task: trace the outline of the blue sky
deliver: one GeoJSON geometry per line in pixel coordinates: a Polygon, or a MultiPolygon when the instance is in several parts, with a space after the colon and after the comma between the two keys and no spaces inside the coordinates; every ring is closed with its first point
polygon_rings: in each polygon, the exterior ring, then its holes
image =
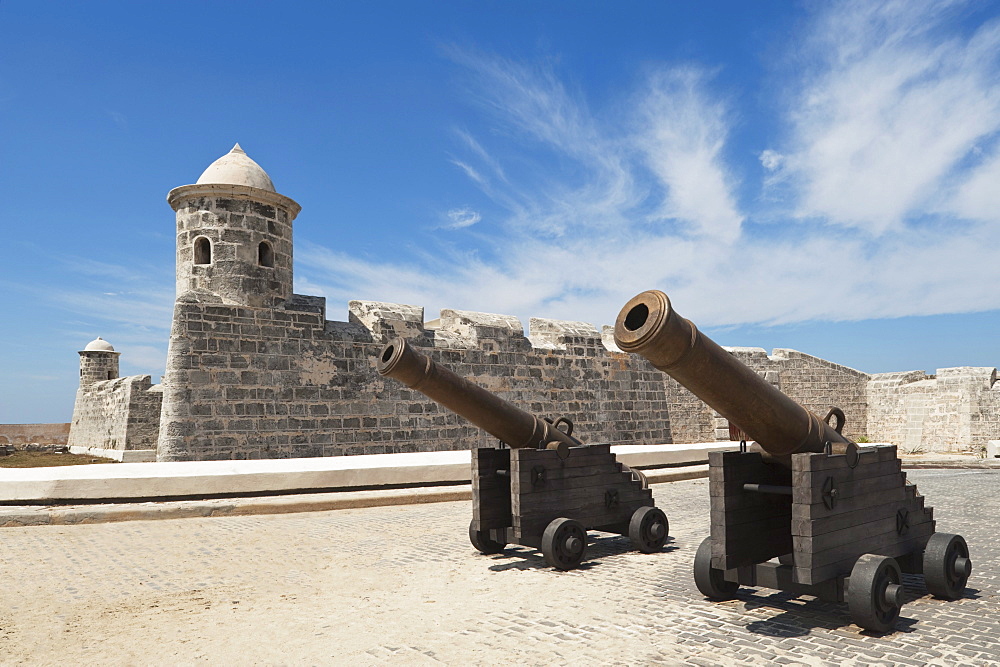
{"type": "Polygon", "coordinates": [[[174,289],[174,217],[164,198],[171,188],[191,183],[237,141],[270,174],[278,190],[304,206],[295,226],[297,292],[328,297],[328,318],[345,320],[350,298],[424,305],[427,320],[450,308],[611,324],[624,301],[645,288],[664,289],[679,311],[724,345],[794,348],[869,372],[997,365],[1000,294],[1000,4],[980,2],[501,2],[237,3],[29,2],[0,2],[0,223],[4,259],[0,273],[0,423],[69,421],[77,381],[78,349],[100,334],[122,352],[122,373],[162,375],[174,289]]]}

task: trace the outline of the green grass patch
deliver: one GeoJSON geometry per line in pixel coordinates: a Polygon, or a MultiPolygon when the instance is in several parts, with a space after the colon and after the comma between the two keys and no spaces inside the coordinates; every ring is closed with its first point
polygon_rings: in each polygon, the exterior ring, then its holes
{"type": "Polygon", "coordinates": [[[92,455],[82,455],[66,453],[62,454],[39,452],[18,451],[11,455],[0,457],[0,468],[20,468],[43,467],[92,464],[99,463],[118,463],[112,459],[96,457],[92,455]]]}

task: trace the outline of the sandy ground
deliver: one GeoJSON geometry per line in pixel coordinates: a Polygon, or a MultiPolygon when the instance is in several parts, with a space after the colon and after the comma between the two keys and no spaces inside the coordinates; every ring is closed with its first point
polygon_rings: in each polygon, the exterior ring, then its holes
{"type": "Polygon", "coordinates": [[[710,603],[693,588],[691,570],[694,552],[708,530],[708,488],[706,479],[654,485],[654,497],[671,519],[670,540],[661,554],[637,554],[625,538],[595,533],[581,569],[557,573],[533,550],[516,546],[492,557],[476,553],[467,540],[470,503],[461,502],[258,516],[235,516],[83,525],[0,528],[0,665],[365,665],[386,664],[507,665],[772,664],[780,656],[801,664],[1000,664],[1000,572],[996,536],[998,471],[928,470],[911,474],[934,507],[940,530],[964,533],[974,554],[974,572],[966,598],[950,603],[929,598],[920,579],[909,585],[899,632],[885,637],[870,636],[852,625],[845,605],[798,598],[780,592],[749,589],[733,602],[710,603]]]}
{"type": "MultiPolygon", "coordinates": [[[[549,664],[563,662],[558,653],[539,655],[538,639],[525,643],[524,633],[554,631],[536,620],[554,619],[553,626],[628,625],[630,591],[616,589],[608,568],[595,563],[586,570],[556,574],[532,550],[519,548],[494,558],[477,554],[467,542],[467,502],[435,505],[258,517],[231,517],[73,526],[49,526],[2,529],[6,570],[0,626],[0,664],[384,664],[387,660],[402,664],[549,664]],[[17,552],[52,548],[35,564],[17,558],[17,552]],[[499,622],[522,628],[503,636],[486,624],[499,622]],[[605,570],[596,589],[587,582],[605,570]],[[479,641],[480,630],[490,633],[488,644],[479,641]]],[[[645,570],[650,578],[670,558],[668,553],[651,556],[630,552],[627,541],[611,538],[618,567],[645,570]]],[[[655,655],[670,641],[661,635],[657,640],[632,638],[627,656],[655,655]]]]}

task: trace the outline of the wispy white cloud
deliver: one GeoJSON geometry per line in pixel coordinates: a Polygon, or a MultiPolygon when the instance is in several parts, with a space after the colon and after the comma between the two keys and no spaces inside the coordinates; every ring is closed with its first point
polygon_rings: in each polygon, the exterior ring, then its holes
{"type": "Polygon", "coordinates": [[[144,267],[98,261],[83,257],[51,254],[38,257],[48,268],[44,282],[7,282],[3,288],[25,294],[66,314],[60,337],[73,341],[81,347],[98,336],[110,341],[121,354],[123,373],[153,374],[156,382],[164,368],[174,300],[173,269],[168,267],[144,267]]]}
{"type": "Polygon", "coordinates": [[[789,100],[787,113],[770,143],[740,154],[732,147],[742,128],[734,101],[746,91],[720,89],[716,70],[688,63],[651,66],[641,84],[622,99],[609,101],[616,114],[592,108],[583,94],[562,81],[551,61],[529,64],[457,50],[450,56],[470,74],[469,94],[486,113],[488,132],[458,131],[460,150],[451,160],[496,207],[489,229],[478,230],[479,252],[460,252],[442,244],[403,261],[371,261],[315,246],[298,247],[297,261],[302,279],[332,299],[368,298],[425,305],[429,312],[448,307],[609,323],[632,294],[655,286],[669,292],[681,312],[705,326],[894,317],[1000,308],[1000,264],[992,257],[1000,240],[1000,69],[1000,29],[995,21],[957,28],[954,19],[963,2],[846,2],[822,6],[805,29],[794,60],[811,64],[795,72],[788,89],[771,96],[789,100]],[[756,193],[744,188],[750,174],[764,184],[756,193]]]}
{"type": "MultiPolygon", "coordinates": [[[[653,69],[628,104],[634,112],[609,124],[588,108],[581,96],[560,83],[549,63],[536,66],[458,52],[452,56],[470,71],[475,84],[469,88],[489,114],[491,126],[503,128],[503,140],[490,144],[464,131],[457,134],[467,154],[452,160],[501,211],[497,236],[482,238],[482,253],[462,253],[443,246],[435,249],[433,261],[416,256],[406,264],[370,261],[300,242],[297,251],[300,289],[306,285],[332,299],[368,298],[420,304],[429,309],[449,307],[564,318],[608,321],[628,295],[650,286],[685,285],[694,277],[730,259],[729,244],[739,236],[743,217],[733,191],[737,183],[723,157],[732,119],[727,102],[707,93],[712,73],[689,65],[653,69]],[[522,168],[505,168],[501,154],[522,168]],[[521,146],[513,158],[508,154],[511,141],[521,146]],[[527,154],[537,161],[524,169],[527,154]],[[562,165],[561,171],[551,169],[552,162],[562,165]],[[706,250],[723,244],[717,253],[706,250]]],[[[452,209],[456,223],[477,219],[463,207],[452,209]]]]}
{"type": "Polygon", "coordinates": [[[641,104],[643,123],[639,128],[638,145],[648,164],[666,190],[661,217],[691,222],[697,231],[721,242],[731,242],[737,237],[744,217],[739,211],[733,195],[734,181],[722,159],[722,153],[730,127],[730,115],[723,102],[708,95],[702,88],[708,75],[698,68],[688,66],[670,69],[655,74],[642,94],[641,104]]]}
{"type": "Polygon", "coordinates": [[[110,293],[96,292],[86,288],[72,289],[57,289],[46,291],[46,298],[66,311],[91,318],[96,321],[128,326],[136,329],[160,332],[169,332],[174,295],[174,291],[163,286],[150,286],[110,293]]]}
{"type": "Polygon", "coordinates": [[[773,171],[781,167],[784,157],[776,151],[769,149],[764,149],[759,155],[759,160],[762,166],[768,171],[773,171]]]}
{"type": "Polygon", "coordinates": [[[959,213],[944,201],[950,179],[969,177],[962,165],[978,143],[1000,131],[1000,88],[997,83],[1000,23],[986,22],[967,35],[947,28],[957,2],[908,2],[846,2],[821,15],[803,47],[820,65],[803,80],[796,104],[789,115],[793,133],[783,149],[785,175],[794,182],[798,216],[856,228],[873,236],[902,228],[907,220],[931,209],[959,213]]]}
{"type": "MultiPolygon", "coordinates": [[[[507,180],[503,167],[468,131],[462,130],[456,130],[456,135],[458,136],[465,148],[489,168],[490,172],[501,182],[506,182],[507,180]]],[[[477,182],[483,182],[483,179],[477,178],[477,182]]],[[[455,164],[461,164],[457,159],[455,164]]]]}
{"type": "Polygon", "coordinates": [[[469,227],[478,223],[482,218],[481,214],[467,207],[449,210],[446,215],[449,220],[449,224],[443,225],[447,229],[461,229],[469,227]]]}

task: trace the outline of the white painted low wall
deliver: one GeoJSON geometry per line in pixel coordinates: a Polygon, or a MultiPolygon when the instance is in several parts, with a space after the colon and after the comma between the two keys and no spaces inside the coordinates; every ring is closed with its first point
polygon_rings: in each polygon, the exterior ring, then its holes
{"type": "MultiPolygon", "coordinates": [[[[458,451],[286,459],[129,463],[14,469],[0,469],[0,503],[101,499],[130,499],[301,491],[308,489],[331,489],[409,484],[427,484],[471,481],[470,451],[458,451]]],[[[712,443],[657,445],[621,445],[611,447],[620,462],[630,466],[667,466],[706,461],[710,451],[734,449],[735,443],[712,443]]]]}

